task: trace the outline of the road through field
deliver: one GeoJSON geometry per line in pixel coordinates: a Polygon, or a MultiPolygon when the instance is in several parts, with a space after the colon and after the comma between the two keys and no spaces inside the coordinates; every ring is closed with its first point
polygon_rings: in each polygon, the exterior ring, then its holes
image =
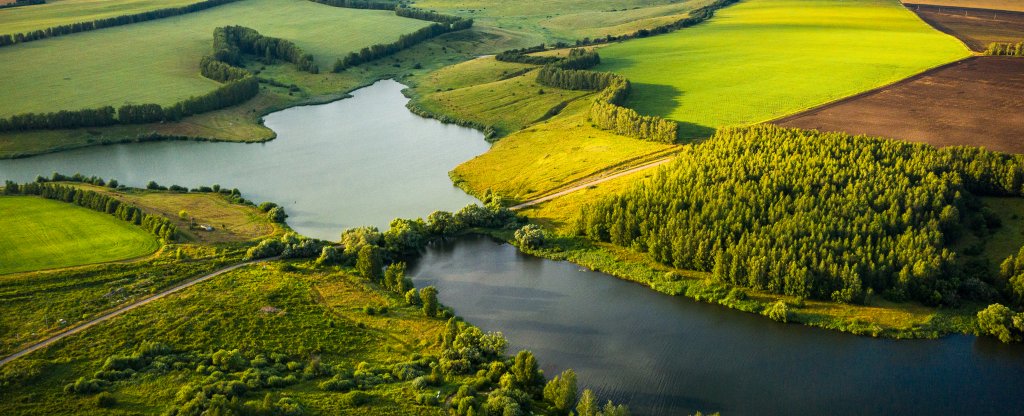
{"type": "Polygon", "coordinates": [[[652,162],[611,175],[602,177],[555,193],[550,195],[539,198],[510,207],[511,210],[518,210],[540,204],[557,198],[589,187],[624,176],[661,165],[673,160],[675,155],[656,160],[652,162]]]}
{"type": "Polygon", "coordinates": [[[78,333],[132,310],[160,299],[172,294],[223,274],[251,264],[269,260],[274,260],[275,258],[256,260],[237,264],[223,268],[203,276],[181,283],[171,288],[152,296],[121,307],[92,320],[59,333],[14,353],[0,360],[0,367],[21,357],[51,345],[59,340],[78,333]]]}

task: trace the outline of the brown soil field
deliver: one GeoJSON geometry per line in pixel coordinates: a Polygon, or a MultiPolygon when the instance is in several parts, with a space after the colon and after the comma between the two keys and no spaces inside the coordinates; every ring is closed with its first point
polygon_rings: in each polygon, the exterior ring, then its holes
{"type": "Polygon", "coordinates": [[[1018,0],[900,0],[905,4],[915,4],[932,5],[956,7],[982,9],[1020,11],[1024,12],[1024,1],[1018,0]]]}
{"type": "Polygon", "coordinates": [[[984,51],[991,42],[1010,42],[1015,43],[1024,40],[1024,12],[937,6],[914,4],[907,4],[908,8],[916,13],[925,21],[937,29],[954,36],[962,41],[975,51],[984,51]]]}
{"type": "Polygon", "coordinates": [[[1024,153],[1024,89],[1024,59],[1001,57],[974,57],[933,70],[898,83],[775,121],[782,126],[878,136],[926,143],[941,147],[960,145],[979,146],[992,150],[1015,153],[1024,153]]]}

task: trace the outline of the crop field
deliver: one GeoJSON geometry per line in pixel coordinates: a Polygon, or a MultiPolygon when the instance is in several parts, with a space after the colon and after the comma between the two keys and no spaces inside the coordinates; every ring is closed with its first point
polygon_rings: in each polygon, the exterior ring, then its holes
{"type": "Polygon", "coordinates": [[[45,4],[28,7],[18,7],[0,11],[0,34],[24,33],[35,30],[40,30],[56,26],[133,14],[160,9],[177,7],[197,3],[202,0],[60,0],[54,1],[50,0],[45,4]]]}
{"type": "Polygon", "coordinates": [[[919,4],[945,6],[999,10],[1024,11],[1024,3],[1018,0],[901,0],[906,4],[919,4]]]}
{"type": "Polygon", "coordinates": [[[498,2],[486,0],[417,0],[411,4],[415,6],[474,18],[479,25],[496,27],[511,32],[524,39],[524,44],[552,43],[558,41],[572,41],[586,37],[602,37],[606,35],[619,35],[671,23],[686,17],[689,11],[706,5],[713,0],[688,0],[682,1],[660,0],[557,0],[553,1],[529,0],[510,2],[498,2]]]}
{"type": "Polygon", "coordinates": [[[156,238],[141,228],[107,215],[65,203],[32,197],[2,197],[0,201],[0,217],[4,229],[0,236],[0,274],[64,267],[120,260],[142,256],[154,252],[159,246],[156,238]]]}
{"type": "Polygon", "coordinates": [[[910,8],[927,22],[938,29],[955,36],[976,51],[984,51],[990,43],[996,42],[1011,43],[1017,43],[1024,39],[1024,12],[1013,12],[916,5],[910,8]]]}
{"type": "MultiPolygon", "coordinates": [[[[0,369],[0,379],[6,384],[0,392],[0,414],[74,413],[87,415],[123,411],[135,414],[165,414],[170,408],[183,406],[192,396],[179,394],[184,387],[208,384],[238,376],[244,370],[267,371],[277,366],[279,386],[250,388],[240,395],[241,402],[252,401],[258,405],[268,394],[274,402],[284,397],[299,401],[308,414],[441,415],[441,408],[416,405],[412,397],[419,394],[406,383],[388,377],[384,384],[366,386],[367,403],[354,405],[343,399],[344,393],[325,390],[317,386],[331,377],[318,372],[377,368],[408,360],[415,354],[435,354],[440,351],[434,340],[444,327],[445,320],[425,318],[421,311],[357,278],[335,272],[305,270],[303,264],[284,272],[282,263],[245,267],[161,300],[160,305],[148,305],[0,369]],[[244,358],[235,369],[225,368],[210,377],[216,366],[179,365],[161,370],[150,368],[103,388],[117,399],[113,409],[99,408],[95,394],[66,393],[63,387],[81,377],[92,378],[111,356],[132,356],[145,342],[166,344],[165,359],[189,361],[195,355],[237,349],[244,358]],[[365,307],[388,307],[387,312],[370,315],[363,311],[365,307]],[[257,363],[259,357],[272,360],[270,368],[257,363]]],[[[429,389],[430,393],[452,394],[452,387],[447,385],[429,389]]]]}
{"type": "Polygon", "coordinates": [[[836,0],[749,0],[721,10],[710,21],[695,27],[665,35],[629,41],[599,49],[603,63],[596,69],[620,73],[632,81],[634,88],[626,104],[642,113],[667,117],[683,123],[680,134],[686,137],[708,136],[712,128],[755,123],[775,118],[897,81],[928,69],[968,56],[969,50],[954,38],[934,30],[895,0],[867,0],[855,2],[836,0]]]}
{"type": "Polygon", "coordinates": [[[127,102],[168,104],[213,90],[218,84],[199,75],[199,60],[211,50],[213,28],[228,25],[241,25],[253,28],[265,35],[289,39],[315,56],[322,69],[328,70],[336,58],[371,44],[393,41],[401,35],[426,26],[428,22],[397,17],[392,12],[357,10],[326,6],[303,0],[247,0],[181,16],[60,37],[0,48],[0,71],[6,74],[0,82],[0,116],[29,112],[43,112],[123,104],[127,102]]]}
{"type": "Polygon", "coordinates": [[[482,196],[489,190],[513,201],[522,202],[539,197],[593,175],[615,169],[623,169],[656,159],[677,150],[678,146],[643,141],[613,134],[593,127],[588,119],[589,100],[579,100],[569,105],[559,116],[517,132],[500,140],[486,153],[458,166],[451,174],[456,183],[478,197],[482,196]]]}
{"type": "Polygon", "coordinates": [[[1024,98],[1019,93],[1024,86],[1024,60],[1018,58],[982,57],[976,58],[857,97],[780,120],[779,124],[785,126],[881,136],[928,143],[937,146],[979,146],[992,150],[1024,154],[1024,144],[1021,140],[1021,133],[1024,129],[1024,98]]]}

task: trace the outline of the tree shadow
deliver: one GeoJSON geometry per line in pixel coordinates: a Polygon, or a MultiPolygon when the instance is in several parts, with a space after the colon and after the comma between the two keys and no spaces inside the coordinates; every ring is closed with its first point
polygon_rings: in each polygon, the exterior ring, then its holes
{"type": "MultiPolygon", "coordinates": [[[[670,85],[639,83],[632,83],[632,89],[628,104],[641,114],[656,116],[672,120],[670,116],[681,104],[681,97],[685,94],[682,90],[670,85]],[[643,102],[636,101],[637,96],[643,96],[643,102]]],[[[715,128],[694,123],[675,120],[679,125],[679,139],[686,140],[705,138],[709,137],[715,133],[715,128]]]]}

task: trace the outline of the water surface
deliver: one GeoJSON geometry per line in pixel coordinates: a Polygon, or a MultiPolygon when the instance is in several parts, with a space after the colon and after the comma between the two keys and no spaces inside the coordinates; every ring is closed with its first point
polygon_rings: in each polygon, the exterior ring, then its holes
{"type": "Polygon", "coordinates": [[[437,285],[441,302],[454,308],[459,315],[486,330],[504,332],[512,348],[533,350],[549,377],[569,367],[576,370],[581,381],[604,398],[628,403],[636,415],[673,415],[720,411],[725,415],[938,415],[951,414],[992,415],[1024,413],[1024,346],[1005,345],[988,338],[956,336],[935,340],[893,340],[873,339],[795,325],[781,324],[750,314],[670,296],[600,273],[587,271],[574,264],[531,257],[518,252],[514,247],[483,237],[470,237],[431,249],[410,270],[417,287],[437,285]]]}
{"type": "Polygon", "coordinates": [[[278,133],[277,139],[265,143],[251,144],[174,141],[92,147],[16,160],[0,160],[0,180],[31,181],[38,175],[49,176],[55,171],[67,174],[78,173],[116,179],[122,184],[140,187],[153,180],[164,186],[175,184],[190,187],[218,184],[224,187],[240,189],[246,198],[256,201],[272,201],[284,206],[289,215],[288,224],[307,236],[337,240],[342,229],[371,224],[385,229],[392,218],[421,218],[435,210],[456,210],[476,200],[452,185],[447,173],[459,164],[486,151],[489,147],[481,132],[416,116],[405,108],[408,99],[401,94],[403,84],[388,79],[353,92],[353,97],[323,105],[296,107],[265,116],[265,125],[278,133]]]}

